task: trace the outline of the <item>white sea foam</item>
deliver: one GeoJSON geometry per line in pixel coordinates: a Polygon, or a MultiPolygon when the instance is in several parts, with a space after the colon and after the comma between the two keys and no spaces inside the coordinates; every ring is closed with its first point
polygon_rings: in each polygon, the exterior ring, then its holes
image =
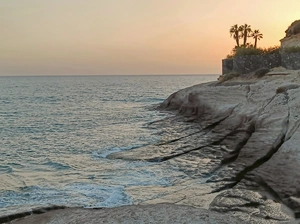
{"type": "Polygon", "coordinates": [[[147,144],[142,145],[144,144],[138,144],[136,145],[132,145],[120,147],[110,147],[104,148],[99,151],[95,152],[92,153],[92,156],[96,158],[105,158],[109,155],[113,153],[115,153],[117,152],[129,150],[142,147],[146,145],[147,144]]]}
{"type": "Polygon", "coordinates": [[[155,134],[159,128],[159,124],[153,129],[148,128],[148,124],[163,117],[161,112],[149,109],[153,104],[157,104],[179,89],[199,83],[216,79],[216,77],[192,76],[97,76],[93,77],[0,77],[0,102],[1,106],[0,117],[1,130],[0,135],[1,144],[0,153],[0,170],[3,174],[0,183],[0,212],[9,212],[10,208],[32,207],[52,204],[72,206],[102,206],[111,207],[131,203],[130,199],[124,192],[124,187],[131,186],[166,186],[171,185],[174,179],[180,179],[182,174],[174,170],[167,170],[155,163],[139,162],[132,162],[120,160],[109,160],[105,158],[111,153],[141,147],[156,142],[161,137],[155,134]]]}
{"type": "Polygon", "coordinates": [[[69,193],[81,195],[82,196],[77,199],[77,204],[79,200],[81,205],[82,204],[86,207],[94,208],[99,207],[112,207],[131,204],[131,200],[129,196],[125,194],[124,187],[122,186],[101,186],[93,184],[76,183],[64,189],[69,193]]]}

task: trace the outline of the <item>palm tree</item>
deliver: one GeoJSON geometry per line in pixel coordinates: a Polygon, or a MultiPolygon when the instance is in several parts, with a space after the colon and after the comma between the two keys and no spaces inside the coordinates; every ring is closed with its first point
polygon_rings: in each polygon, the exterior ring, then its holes
{"type": "Polygon", "coordinates": [[[243,42],[243,46],[246,47],[247,41],[247,37],[249,37],[249,34],[252,32],[251,27],[251,26],[247,24],[243,24],[245,25],[240,26],[240,28],[242,32],[242,36],[244,40],[243,42]]]}
{"type": "Polygon", "coordinates": [[[229,33],[230,31],[230,35],[232,38],[232,35],[234,39],[235,39],[237,47],[241,46],[239,44],[239,40],[241,36],[240,35],[241,30],[240,26],[239,26],[236,24],[231,27],[229,33]]]}
{"type": "Polygon", "coordinates": [[[252,36],[255,41],[254,46],[254,48],[257,48],[257,40],[259,40],[263,38],[263,34],[259,32],[261,31],[258,30],[254,30],[251,34],[251,38],[252,36]]]}

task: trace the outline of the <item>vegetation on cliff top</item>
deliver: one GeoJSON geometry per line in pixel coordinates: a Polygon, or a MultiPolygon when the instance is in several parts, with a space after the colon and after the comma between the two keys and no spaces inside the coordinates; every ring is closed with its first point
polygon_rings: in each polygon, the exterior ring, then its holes
{"type": "Polygon", "coordinates": [[[226,56],[227,60],[233,58],[237,56],[254,55],[258,55],[279,54],[281,50],[281,52],[289,53],[293,53],[300,52],[300,47],[299,47],[280,48],[280,46],[276,46],[265,48],[258,48],[257,45],[258,40],[262,39],[263,38],[263,34],[258,30],[253,30],[251,29],[251,25],[245,24],[240,26],[236,24],[232,26],[231,27],[229,31],[230,35],[236,42],[236,46],[232,49],[231,53],[226,56]],[[252,42],[247,42],[247,41],[250,36],[254,39],[254,44],[250,43],[252,42]],[[240,43],[240,39],[242,39],[244,43],[240,44],[240,43]]]}
{"type": "Polygon", "coordinates": [[[282,51],[286,53],[293,53],[300,52],[300,46],[295,46],[293,47],[283,48],[282,51]]]}
{"type": "Polygon", "coordinates": [[[252,31],[251,25],[246,24],[239,26],[237,23],[230,28],[229,32],[231,37],[236,41],[236,45],[233,49],[231,53],[226,57],[228,58],[232,58],[236,56],[247,55],[261,55],[268,54],[272,52],[277,50],[277,47],[268,48],[268,49],[257,48],[257,41],[263,38],[263,34],[257,29],[257,30],[252,31]],[[254,45],[251,43],[247,42],[248,37],[252,37],[254,40],[254,45]],[[243,43],[241,46],[240,43],[240,39],[243,39],[243,43]]]}
{"type": "Polygon", "coordinates": [[[232,52],[225,58],[231,59],[229,58],[233,58],[236,56],[253,55],[265,55],[279,53],[280,49],[280,47],[278,46],[275,46],[267,48],[263,48],[245,47],[236,47],[232,49],[232,52]]]}
{"type": "Polygon", "coordinates": [[[280,52],[285,53],[296,53],[300,52],[300,48],[299,46],[284,48],[279,47],[281,46],[275,46],[267,48],[262,48],[244,47],[237,47],[233,48],[231,53],[226,56],[227,59],[231,59],[237,56],[254,55],[262,55],[275,54],[279,54],[280,52]]]}
{"type": "Polygon", "coordinates": [[[248,47],[257,48],[257,41],[263,38],[263,35],[258,29],[253,31],[252,32],[251,25],[245,24],[240,26],[237,24],[234,25],[229,29],[230,35],[236,42],[236,47],[242,47],[246,48],[248,47]],[[247,43],[247,41],[248,37],[252,37],[254,40],[254,45],[250,43],[247,43]],[[242,39],[243,39],[243,43],[241,46],[239,40],[242,39]]]}

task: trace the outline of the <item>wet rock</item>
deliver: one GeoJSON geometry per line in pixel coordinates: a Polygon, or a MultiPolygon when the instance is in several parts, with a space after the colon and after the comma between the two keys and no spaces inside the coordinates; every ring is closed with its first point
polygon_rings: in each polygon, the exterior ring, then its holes
{"type": "Polygon", "coordinates": [[[189,206],[169,204],[158,204],[154,205],[141,205],[123,206],[118,208],[98,209],[88,209],[72,208],[54,211],[39,215],[28,216],[24,218],[10,222],[16,224],[28,224],[37,223],[41,224],[60,223],[68,224],[85,223],[93,224],[104,223],[121,223],[125,224],[144,223],[187,223],[208,224],[243,223],[240,219],[220,214],[216,212],[203,209],[196,208],[189,206]]]}

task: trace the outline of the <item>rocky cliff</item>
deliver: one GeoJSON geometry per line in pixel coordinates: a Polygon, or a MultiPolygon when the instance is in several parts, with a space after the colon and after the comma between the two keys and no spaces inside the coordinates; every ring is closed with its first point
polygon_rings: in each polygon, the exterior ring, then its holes
{"type": "Polygon", "coordinates": [[[270,223],[291,222],[300,217],[300,91],[300,71],[284,71],[282,76],[280,72],[274,72],[260,79],[238,79],[225,82],[221,84],[216,82],[198,85],[178,91],[162,103],[159,109],[174,111],[179,114],[172,120],[166,120],[160,123],[161,127],[180,128],[168,132],[167,139],[157,145],[111,155],[112,158],[131,159],[141,159],[149,161],[172,164],[182,170],[196,180],[201,180],[201,184],[194,184],[182,191],[172,192],[152,202],[172,202],[204,207],[208,204],[209,209],[217,212],[229,214],[250,223],[270,223]]]}

